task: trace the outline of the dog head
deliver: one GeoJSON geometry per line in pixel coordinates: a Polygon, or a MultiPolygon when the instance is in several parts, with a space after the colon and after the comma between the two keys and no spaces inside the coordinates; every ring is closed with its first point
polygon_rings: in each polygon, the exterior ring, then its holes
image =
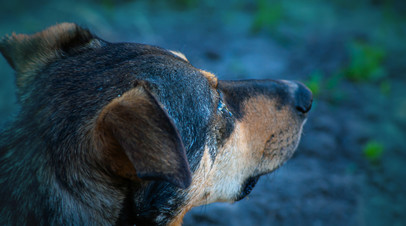
{"type": "MultiPolygon", "coordinates": [[[[252,189],[260,176],[272,172],[290,158],[298,145],[303,125],[312,103],[312,93],[299,82],[276,80],[260,80],[226,81],[220,80],[213,74],[194,67],[183,54],[148,45],[128,43],[109,43],[96,37],[87,30],[72,24],[61,24],[34,35],[13,35],[2,40],[0,50],[17,73],[18,96],[22,106],[22,112],[29,111],[49,126],[54,134],[49,134],[49,142],[57,146],[50,155],[63,156],[64,169],[67,180],[72,177],[79,181],[84,171],[99,174],[96,185],[119,190],[116,201],[111,201],[117,210],[111,217],[112,222],[125,221],[134,223],[179,224],[185,213],[193,207],[214,202],[233,202],[244,198],[252,189]],[[72,168],[87,168],[79,173],[72,173],[72,168]]],[[[103,200],[110,193],[106,192],[96,197],[103,200]]]]}

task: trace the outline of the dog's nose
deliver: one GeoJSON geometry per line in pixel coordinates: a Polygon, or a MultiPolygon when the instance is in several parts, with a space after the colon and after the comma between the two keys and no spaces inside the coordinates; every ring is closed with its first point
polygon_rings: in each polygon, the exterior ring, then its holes
{"type": "Polygon", "coordinates": [[[308,88],[303,84],[299,82],[291,82],[295,84],[296,84],[296,88],[294,92],[294,102],[296,110],[302,113],[306,113],[311,109],[313,100],[312,93],[309,88],[308,88]]]}
{"type": "Polygon", "coordinates": [[[311,109],[313,97],[312,96],[312,92],[303,84],[301,82],[293,81],[282,80],[282,82],[286,84],[289,88],[289,92],[293,100],[293,104],[296,110],[300,113],[306,113],[311,109]]]}

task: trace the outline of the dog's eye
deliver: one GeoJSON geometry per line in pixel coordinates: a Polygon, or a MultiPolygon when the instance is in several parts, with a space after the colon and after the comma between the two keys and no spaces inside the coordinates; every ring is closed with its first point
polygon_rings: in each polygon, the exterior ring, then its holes
{"type": "Polygon", "coordinates": [[[223,111],[226,106],[225,105],[221,98],[219,100],[218,107],[218,111],[223,111]]]}
{"type": "Polygon", "coordinates": [[[229,110],[226,105],[223,101],[223,97],[222,93],[218,90],[217,91],[219,95],[219,100],[217,110],[221,113],[225,113],[229,116],[232,116],[232,114],[229,110]]]}

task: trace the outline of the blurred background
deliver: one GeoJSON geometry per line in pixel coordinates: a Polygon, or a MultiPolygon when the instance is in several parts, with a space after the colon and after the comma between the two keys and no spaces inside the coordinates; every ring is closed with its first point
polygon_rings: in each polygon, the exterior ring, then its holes
{"type": "MultiPolygon", "coordinates": [[[[75,22],[89,29],[103,39],[113,42],[135,42],[151,44],[183,52],[194,66],[215,73],[221,79],[291,79],[301,81],[309,86],[314,94],[314,106],[305,127],[301,144],[292,159],[276,172],[262,178],[250,196],[234,204],[218,203],[194,209],[185,216],[184,225],[372,225],[406,225],[406,1],[400,0],[240,0],[206,0],[65,0],[61,1],[39,0],[0,0],[0,36],[12,33],[33,33],[60,22],[75,22]]],[[[0,58],[0,128],[18,112],[15,93],[14,75],[4,58],[0,58]]]]}

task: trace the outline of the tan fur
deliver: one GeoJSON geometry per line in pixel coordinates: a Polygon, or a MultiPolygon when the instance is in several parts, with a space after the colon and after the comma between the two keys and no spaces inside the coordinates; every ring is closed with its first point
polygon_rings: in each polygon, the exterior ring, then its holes
{"type": "Polygon", "coordinates": [[[284,106],[278,111],[276,107],[276,101],[270,100],[262,95],[245,102],[245,110],[246,114],[243,121],[246,131],[245,133],[251,149],[252,150],[251,155],[256,155],[254,159],[261,158],[260,166],[256,170],[260,172],[267,172],[278,167],[289,158],[290,158],[296,148],[300,138],[303,123],[299,120],[294,112],[292,112],[288,106],[284,106]]]}
{"type": "Polygon", "coordinates": [[[234,131],[224,146],[219,150],[214,162],[211,160],[208,148],[205,149],[200,165],[194,174],[191,186],[184,191],[187,198],[186,204],[174,219],[173,223],[179,223],[185,214],[193,207],[207,204],[215,202],[233,202],[243,183],[249,177],[271,172],[277,168],[292,155],[300,138],[301,129],[303,125],[300,120],[296,120],[293,113],[287,106],[279,110],[276,109],[276,101],[263,96],[259,96],[245,101],[244,104],[244,118],[236,123],[234,131]]]}

